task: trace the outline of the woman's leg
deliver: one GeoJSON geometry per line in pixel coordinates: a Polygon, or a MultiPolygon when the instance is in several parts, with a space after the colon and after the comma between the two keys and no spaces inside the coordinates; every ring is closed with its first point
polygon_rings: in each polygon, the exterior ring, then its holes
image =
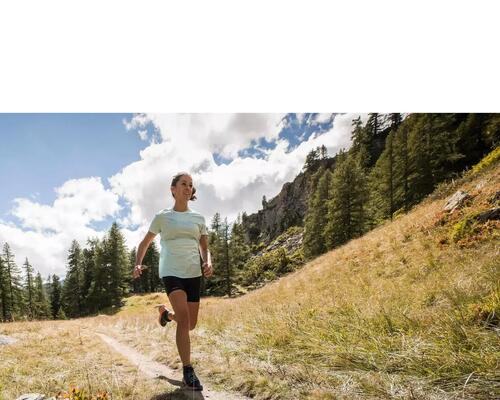
{"type": "Polygon", "coordinates": [[[169,318],[173,319],[177,322],[176,335],[176,342],[180,358],[184,366],[190,365],[190,339],[189,335],[190,325],[190,316],[186,293],[182,290],[175,290],[168,295],[169,299],[174,311],[174,315],[169,314],[169,318]]]}
{"type": "Polygon", "coordinates": [[[191,302],[187,301],[189,316],[189,323],[190,321],[189,329],[192,330],[196,327],[198,316],[199,307],[200,303],[198,302],[191,302]]]}

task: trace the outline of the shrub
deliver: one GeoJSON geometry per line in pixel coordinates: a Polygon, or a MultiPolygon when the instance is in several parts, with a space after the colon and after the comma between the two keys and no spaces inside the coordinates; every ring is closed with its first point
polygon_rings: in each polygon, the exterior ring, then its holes
{"type": "Polygon", "coordinates": [[[498,146],[481,160],[481,161],[472,168],[471,174],[473,175],[478,173],[491,165],[496,162],[500,160],[500,146],[498,146]]]}
{"type": "Polygon", "coordinates": [[[69,391],[61,392],[56,396],[56,400],[63,400],[61,399],[68,400],[108,400],[110,397],[106,391],[99,392],[95,394],[86,393],[84,389],[80,389],[76,387],[71,387],[69,391]]]}

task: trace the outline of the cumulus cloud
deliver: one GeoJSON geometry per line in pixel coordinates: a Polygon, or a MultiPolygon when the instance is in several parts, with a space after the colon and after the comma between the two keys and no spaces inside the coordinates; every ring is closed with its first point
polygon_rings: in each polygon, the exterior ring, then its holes
{"type": "Polygon", "coordinates": [[[242,117],[222,115],[219,122],[214,114],[208,116],[209,121],[204,122],[201,113],[194,116],[180,116],[179,120],[175,120],[174,116],[148,116],[158,129],[165,142],[154,144],[141,152],[141,160],[126,167],[119,173],[109,179],[114,192],[125,198],[130,207],[130,213],[121,221],[126,225],[138,225],[144,233],[155,212],[172,204],[173,200],[169,188],[171,177],[180,170],[190,171],[198,191],[198,200],[191,205],[209,219],[217,212],[233,221],[240,212],[254,213],[260,208],[263,194],[269,199],[279,193],[284,183],[293,180],[301,170],[308,152],[321,145],[325,145],[330,155],[336,154],[339,150],[350,146],[351,127],[352,121],[358,114],[341,114],[336,116],[332,127],[329,131],[314,135],[289,152],[286,139],[277,139],[279,132],[274,134],[275,127],[280,125],[283,116],[259,116],[258,121],[250,123],[246,114],[242,117]],[[233,148],[232,155],[243,149],[246,144],[261,137],[274,141],[276,145],[273,149],[266,149],[264,158],[244,157],[234,157],[229,163],[217,165],[212,153],[221,142],[219,136],[222,131],[226,132],[226,148],[233,148]],[[273,133],[258,137],[258,132],[266,126],[270,126],[273,133]],[[244,139],[236,139],[229,132],[248,132],[244,139]],[[201,139],[201,134],[205,135],[205,140],[201,139]]]}
{"type": "Polygon", "coordinates": [[[148,123],[152,123],[161,136],[162,141],[171,143],[180,151],[186,151],[193,148],[203,149],[230,159],[237,157],[238,151],[247,147],[255,140],[262,138],[271,141],[277,138],[281,129],[281,125],[284,114],[262,114],[241,113],[237,114],[140,114],[135,116],[129,121],[123,121],[127,129],[144,128],[148,123]]]}
{"type": "Polygon", "coordinates": [[[55,189],[57,197],[52,205],[46,205],[24,198],[16,198],[11,214],[19,219],[19,226],[13,224],[0,221],[0,243],[8,242],[18,258],[16,262],[21,262],[21,258],[28,257],[31,263],[43,274],[54,273],[64,276],[67,251],[73,238],[85,246],[86,239],[90,237],[102,237],[104,233],[97,231],[90,226],[92,222],[101,221],[108,217],[116,215],[120,208],[118,195],[103,187],[101,178],[94,177],[79,179],[74,179],[67,181],[61,186],[55,189]]]}
{"type": "MultiPolygon", "coordinates": [[[[156,212],[173,204],[170,188],[171,178],[179,171],[190,170],[198,193],[198,200],[190,205],[205,216],[208,224],[216,211],[232,222],[240,212],[253,213],[260,209],[263,194],[270,199],[279,193],[284,183],[292,181],[301,170],[308,152],[324,144],[330,155],[350,146],[351,122],[359,114],[318,114],[308,118],[309,123],[324,123],[333,118],[332,129],[315,133],[290,150],[288,140],[278,137],[287,119],[281,114],[188,114],[178,115],[138,114],[124,124],[126,130],[137,130],[139,135],[146,136],[150,131],[154,138],[145,149],[140,152],[140,159],[124,167],[108,179],[110,188],[105,188],[101,179],[97,177],[69,180],[56,189],[57,199],[51,204],[41,204],[34,199],[16,198],[11,214],[18,218],[19,224],[0,222],[0,242],[9,242],[20,263],[26,255],[32,264],[44,274],[53,273],[64,275],[67,253],[71,240],[76,239],[83,245],[88,237],[102,237],[105,232],[92,229],[92,223],[117,218],[122,211],[119,221],[129,248],[135,247],[147,231],[150,221],[156,212]],[[269,147],[262,146],[258,157],[249,155],[262,138],[273,145],[269,147]],[[227,159],[225,164],[216,164],[216,154],[227,159]]],[[[306,115],[297,118],[305,122],[306,115]]],[[[366,122],[367,116],[362,114],[362,120],[366,122]]]]}

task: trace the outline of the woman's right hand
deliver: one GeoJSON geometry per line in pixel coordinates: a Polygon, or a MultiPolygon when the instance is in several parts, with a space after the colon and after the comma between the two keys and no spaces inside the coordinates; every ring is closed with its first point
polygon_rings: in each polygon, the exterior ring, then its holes
{"type": "Polygon", "coordinates": [[[142,273],[142,271],[148,268],[147,266],[143,265],[136,265],[133,271],[133,278],[135,279],[139,278],[142,273]]]}

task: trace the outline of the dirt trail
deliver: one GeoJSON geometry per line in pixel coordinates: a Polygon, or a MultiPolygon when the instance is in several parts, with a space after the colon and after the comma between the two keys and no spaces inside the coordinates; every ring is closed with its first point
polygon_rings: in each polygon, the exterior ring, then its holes
{"type": "MultiPolygon", "coordinates": [[[[179,372],[157,362],[150,360],[145,356],[127,345],[121,343],[115,339],[102,333],[96,333],[106,344],[125,357],[134,365],[136,365],[142,373],[151,378],[160,379],[164,379],[174,386],[181,387],[182,383],[179,379],[179,372]]],[[[177,389],[178,395],[183,395],[184,398],[195,399],[226,400],[243,400],[248,398],[238,394],[226,392],[220,392],[210,389],[207,385],[205,381],[201,381],[205,389],[201,392],[194,392],[187,389],[177,389]]]]}

